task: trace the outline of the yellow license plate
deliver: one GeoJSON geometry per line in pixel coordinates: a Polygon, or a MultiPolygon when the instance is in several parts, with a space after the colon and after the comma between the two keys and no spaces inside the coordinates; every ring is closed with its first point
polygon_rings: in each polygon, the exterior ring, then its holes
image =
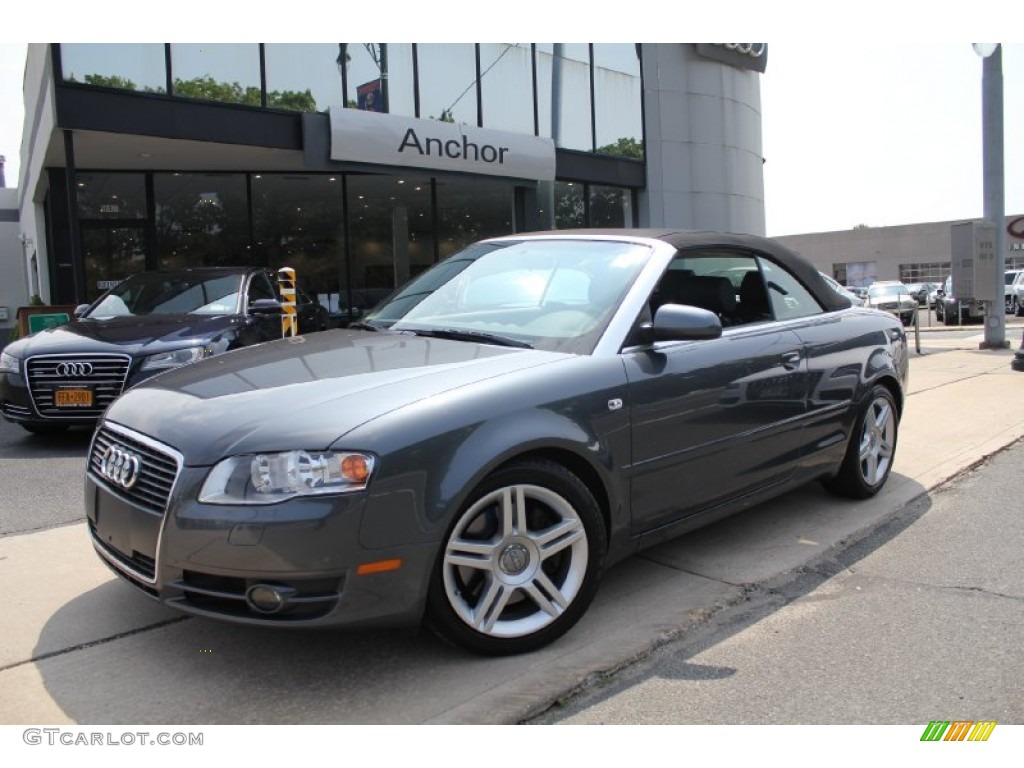
{"type": "Polygon", "coordinates": [[[91,407],[93,404],[93,392],[88,389],[58,389],[55,394],[55,403],[57,407],[67,407],[71,408],[82,407],[91,407]]]}

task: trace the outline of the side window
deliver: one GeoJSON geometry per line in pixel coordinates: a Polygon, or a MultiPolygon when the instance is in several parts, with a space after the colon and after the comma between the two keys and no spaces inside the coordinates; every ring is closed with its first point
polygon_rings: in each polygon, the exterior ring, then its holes
{"type": "Polygon", "coordinates": [[[808,290],[803,287],[795,277],[783,268],[763,258],[758,258],[764,279],[772,311],[777,320],[786,320],[811,316],[822,313],[822,307],[808,290]]]}
{"type": "Polygon", "coordinates": [[[757,259],[752,253],[728,250],[681,251],[669,266],[652,295],[650,305],[652,315],[662,305],[668,303],[694,306],[714,312],[722,322],[723,327],[728,327],[772,320],[773,316],[766,288],[757,259]]]}
{"type": "Polygon", "coordinates": [[[247,305],[250,306],[255,301],[261,299],[277,299],[279,298],[274,287],[264,273],[260,272],[251,276],[247,292],[247,305]]]}

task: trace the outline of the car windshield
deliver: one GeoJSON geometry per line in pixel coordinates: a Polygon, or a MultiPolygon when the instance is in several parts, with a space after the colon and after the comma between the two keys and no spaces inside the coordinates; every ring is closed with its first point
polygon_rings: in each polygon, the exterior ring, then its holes
{"type": "Polygon", "coordinates": [[[366,317],[368,325],[431,336],[472,339],[582,354],[591,352],[619,303],[648,258],[651,250],[646,246],[626,242],[548,239],[520,241],[482,254],[457,254],[431,271],[431,277],[418,281],[366,317]]]}
{"type": "Polygon", "coordinates": [[[182,314],[198,314],[207,315],[230,314],[237,312],[238,298],[243,278],[242,274],[212,275],[169,274],[153,272],[134,275],[116,286],[94,307],[85,315],[90,318],[97,319],[127,316],[182,314]]]}
{"type": "Polygon", "coordinates": [[[909,290],[905,285],[899,284],[888,284],[880,285],[876,284],[868,287],[868,294],[872,299],[886,297],[891,297],[895,298],[898,295],[909,295],[909,290]]]}

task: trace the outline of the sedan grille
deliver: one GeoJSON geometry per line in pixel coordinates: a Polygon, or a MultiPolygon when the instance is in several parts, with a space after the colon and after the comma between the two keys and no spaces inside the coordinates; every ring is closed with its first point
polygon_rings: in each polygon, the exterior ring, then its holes
{"type": "Polygon", "coordinates": [[[180,456],[173,450],[147,438],[102,424],[96,433],[88,461],[88,471],[92,478],[110,492],[151,512],[163,515],[166,509],[173,485],[181,465],[180,456]],[[130,468],[123,471],[115,470],[113,465],[130,468]]]}
{"type": "Polygon", "coordinates": [[[40,415],[53,417],[90,418],[94,419],[100,416],[106,408],[123,390],[131,358],[125,355],[53,355],[28,358],[27,373],[29,389],[36,409],[40,415]],[[75,399],[69,398],[67,405],[58,402],[58,392],[64,390],[75,393],[75,399]]]}

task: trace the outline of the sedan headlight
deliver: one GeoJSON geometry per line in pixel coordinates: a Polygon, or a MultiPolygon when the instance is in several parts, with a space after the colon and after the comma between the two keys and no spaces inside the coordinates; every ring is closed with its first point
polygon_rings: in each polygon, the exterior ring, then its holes
{"type": "Polygon", "coordinates": [[[212,352],[207,347],[201,346],[170,351],[151,355],[145,358],[140,369],[141,371],[169,369],[196,362],[210,356],[212,352]]]}
{"type": "Polygon", "coordinates": [[[5,352],[0,352],[0,372],[19,373],[19,359],[5,352]]]}
{"type": "Polygon", "coordinates": [[[202,487],[199,499],[200,503],[233,504],[271,504],[306,495],[334,494],[361,490],[365,488],[375,467],[375,458],[367,454],[348,452],[310,452],[298,450],[286,452],[231,457],[218,463],[209,474],[202,487]]]}

